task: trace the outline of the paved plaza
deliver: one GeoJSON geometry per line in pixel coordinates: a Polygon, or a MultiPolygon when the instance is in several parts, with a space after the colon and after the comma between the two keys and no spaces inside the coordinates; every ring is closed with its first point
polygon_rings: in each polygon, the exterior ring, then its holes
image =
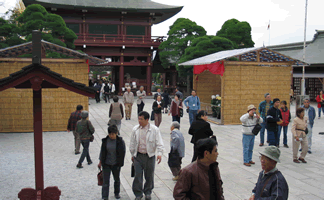
{"type": "MultiPolygon", "coordinates": [[[[90,144],[90,155],[94,163],[88,166],[85,160],[82,169],[77,169],[76,165],[80,155],[74,155],[74,144],[72,132],[45,132],[43,136],[44,156],[44,180],[45,186],[58,186],[62,193],[61,200],[101,200],[101,187],[97,185],[96,175],[98,171],[97,167],[100,147],[102,138],[106,137],[107,133],[108,112],[109,104],[102,102],[97,104],[91,98],[90,102],[90,119],[96,130],[94,142],[90,144]]],[[[258,152],[266,147],[258,147],[260,137],[256,136],[253,159],[257,163],[250,168],[243,165],[241,125],[222,125],[210,124],[219,142],[218,150],[219,154],[218,159],[221,176],[224,183],[223,187],[226,200],[248,199],[257,180],[261,168],[258,152]]],[[[282,147],[282,136],[280,141],[281,161],[277,166],[287,180],[289,187],[289,200],[315,200],[324,199],[324,192],[323,188],[324,180],[324,136],[318,134],[323,128],[324,118],[320,119],[316,118],[313,131],[313,153],[306,156],[307,164],[296,164],[292,162],[291,126],[289,126],[288,137],[289,149],[282,147]]],[[[33,133],[0,133],[0,200],[16,200],[20,189],[28,187],[35,188],[34,153],[33,133]]],[[[170,147],[170,131],[171,117],[163,113],[162,122],[160,127],[165,147],[165,151],[161,163],[156,165],[152,199],[170,200],[175,183],[172,179],[172,175],[167,163],[167,158],[170,147]]],[[[131,164],[131,158],[128,147],[132,128],[137,124],[137,107],[135,103],[132,112],[132,117],[130,121],[122,120],[121,135],[127,144],[127,151],[124,166],[121,170],[121,199],[134,199],[135,197],[132,191],[131,164]]],[[[186,141],[186,153],[182,166],[189,164],[192,158],[193,146],[190,142],[191,137],[188,133],[189,125],[188,115],[186,112],[181,120],[181,129],[186,141]]],[[[143,109],[151,113],[153,100],[149,99],[143,109]]],[[[111,184],[109,199],[115,199],[113,195],[113,184],[111,184]]],[[[296,116],[293,111],[292,116],[296,116]]]]}

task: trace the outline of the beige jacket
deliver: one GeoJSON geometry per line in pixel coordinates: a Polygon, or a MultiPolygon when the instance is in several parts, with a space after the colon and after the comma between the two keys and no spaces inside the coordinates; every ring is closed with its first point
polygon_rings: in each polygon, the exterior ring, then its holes
{"type": "Polygon", "coordinates": [[[124,104],[127,103],[133,104],[134,100],[134,96],[133,92],[130,92],[126,91],[123,96],[123,102],[124,104]]]}
{"type": "Polygon", "coordinates": [[[138,97],[137,102],[138,105],[142,103],[140,102],[146,103],[144,101],[145,95],[146,97],[146,93],[143,89],[142,93],[139,89],[136,93],[137,97],[138,97]],[[138,98],[141,97],[142,97],[142,99],[138,98]]]}
{"type": "Polygon", "coordinates": [[[307,128],[307,124],[305,119],[301,119],[298,117],[296,117],[293,121],[292,127],[291,131],[292,131],[294,137],[299,136],[297,137],[302,138],[306,137],[306,133],[303,131],[296,130],[296,129],[305,130],[307,128]]]}

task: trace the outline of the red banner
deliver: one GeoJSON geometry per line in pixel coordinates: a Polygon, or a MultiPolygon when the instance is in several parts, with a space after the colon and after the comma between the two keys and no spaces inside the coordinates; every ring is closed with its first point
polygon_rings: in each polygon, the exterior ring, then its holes
{"type": "Polygon", "coordinates": [[[216,74],[223,76],[224,72],[224,61],[220,61],[218,62],[209,64],[201,65],[194,65],[194,71],[193,69],[194,74],[199,74],[206,70],[209,70],[211,73],[216,74]]]}

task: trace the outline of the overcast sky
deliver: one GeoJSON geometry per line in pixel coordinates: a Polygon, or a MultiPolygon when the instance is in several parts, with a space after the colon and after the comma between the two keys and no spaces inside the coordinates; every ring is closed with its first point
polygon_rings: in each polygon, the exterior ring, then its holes
{"type": "MultiPolygon", "coordinates": [[[[170,5],[183,6],[185,7],[175,16],[157,25],[153,25],[152,32],[152,36],[166,36],[170,25],[172,25],[177,18],[188,18],[206,29],[208,35],[215,35],[226,20],[234,18],[240,21],[247,21],[252,26],[252,37],[256,47],[260,47],[264,43],[267,47],[269,43],[269,32],[267,28],[270,19],[270,45],[272,45],[303,41],[304,37],[305,0],[223,0],[153,0],[157,2],[170,5]]],[[[312,0],[308,1],[307,24],[306,40],[312,40],[316,30],[324,30],[324,21],[321,22],[321,15],[324,4],[324,0],[312,0]]],[[[15,5],[15,0],[5,0],[5,8],[0,8],[0,13],[4,13],[6,10],[15,5]]]]}

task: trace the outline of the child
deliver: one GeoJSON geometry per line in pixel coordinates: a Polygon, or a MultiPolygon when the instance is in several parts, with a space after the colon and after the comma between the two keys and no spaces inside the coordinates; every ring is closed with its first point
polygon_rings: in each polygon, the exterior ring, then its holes
{"type": "Polygon", "coordinates": [[[279,147],[280,136],[282,128],[283,128],[284,138],[283,136],[283,141],[284,147],[289,148],[289,146],[287,144],[287,133],[288,125],[291,119],[291,115],[290,112],[287,107],[287,102],[285,101],[281,101],[280,118],[283,122],[278,126],[278,144],[277,144],[279,147]]]}

